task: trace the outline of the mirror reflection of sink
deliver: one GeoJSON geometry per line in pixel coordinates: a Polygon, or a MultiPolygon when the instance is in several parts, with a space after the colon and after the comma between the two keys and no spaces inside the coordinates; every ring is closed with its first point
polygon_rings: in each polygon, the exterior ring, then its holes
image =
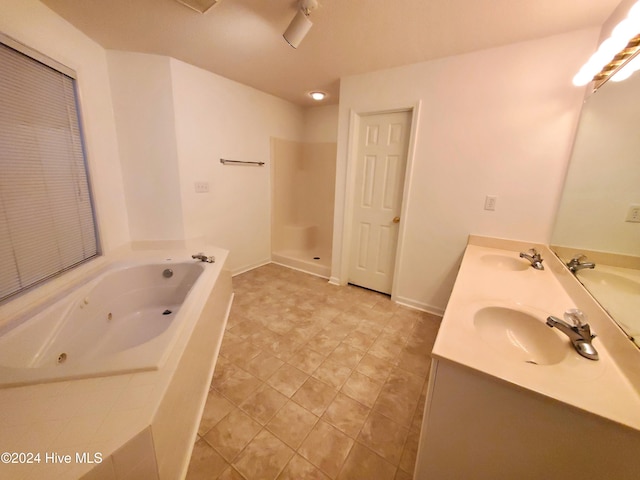
{"type": "Polygon", "coordinates": [[[540,365],[551,365],[561,362],[570,350],[570,345],[562,340],[554,331],[545,324],[543,320],[523,311],[501,306],[483,307],[474,314],[474,325],[482,339],[507,359],[540,365]]]}
{"type": "Polygon", "coordinates": [[[530,266],[529,263],[519,258],[511,257],[505,255],[489,254],[481,255],[481,261],[488,266],[502,270],[519,271],[526,270],[530,266]]]}
{"type": "Polygon", "coordinates": [[[607,287],[635,295],[640,295],[640,283],[633,280],[617,274],[594,269],[595,270],[585,270],[587,269],[577,272],[577,278],[585,282],[592,283],[600,287],[607,287]]]}

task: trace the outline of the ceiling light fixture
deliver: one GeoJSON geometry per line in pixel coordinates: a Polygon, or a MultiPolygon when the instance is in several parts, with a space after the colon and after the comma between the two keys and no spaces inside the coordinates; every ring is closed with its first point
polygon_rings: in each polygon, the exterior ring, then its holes
{"type": "Polygon", "coordinates": [[[310,12],[318,7],[317,0],[299,0],[298,5],[298,11],[283,34],[284,39],[294,48],[297,48],[311,28],[312,24],[311,20],[309,18],[310,12]]]}
{"type": "Polygon", "coordinates": [[[314,92],[310,92],[309,94],[312,99],[316,101],[320,101],[324,99],[326,97],[326,93],[319,91],[312,91],[314,92]]]}
{"type": "Polygon", "coordinates": [[[640,1],[637,1],[631,8],[626,18],[621,21],[613,30],[610,37],[603,41],[597,50],[583,66],[573,79],[573,85],[578,86],[584,86],[594,81],[594,92],[620,71],[622,74],[623,66],[627,71],[616,80],[620,81],[628,77],[635,69],[626,69],[625,65],[631,63],[633,68],[637,66],[637,62],[629,62],[640,53],[640,1]]]}

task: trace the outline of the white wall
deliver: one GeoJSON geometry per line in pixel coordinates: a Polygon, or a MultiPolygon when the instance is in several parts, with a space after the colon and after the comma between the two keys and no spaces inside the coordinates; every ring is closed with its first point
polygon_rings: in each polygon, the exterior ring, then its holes
{"type": "Polygon", "coordinates": [[[283,100],[185,63],[171,59],[171,66],[176,132],[185,238],[204,237],[213,244],[231,250],[229,264],[232,271],[237,272],[269,261],[271,253],[271,232],[270,138],[275,137],[298,141],[302,140],[304,113],[303,109],[283,100]],[[219,158],[250,161],[261,161],[267,164],[262,167],[220,165],[219,158]],[[195,193],[194,184],[197,180],[209,182],[210,193],[195,193]]]}
{"type": "Polygon", "coordinates": [[[347,249],[343,245],[348,160],[350,112],[363,113],[420,105],[411,171],[406,185],[408,202],[403,207],[404,234],[394,298],[399,301],[436,312],[442,311],[446,305],[468,235],[475,234],[548,243],[561,191],[584,90],[572,86],[571,80],[577,70],[594,49],[600,29],[594,28],[469,54],[341,79],[338,140],[338,160],[332,277],[341,283],[347,280],[344,267],[347,249]],[[483,209],[486,194],[498,195],[496,211],[491,212],[483,209]]]}
{"type": "Polygon", "coordinates": [[[2,0],[0,20],[0,31],[26,45],[75,70],[77,75],[86,150],[103,250],[107,252],[129,241],[129,231],[122,176],[118,154],[118,145],[113,115],[106,57],[104,49],[36,0],[2,0]]]}
{"type": "Polygon", "coordinates": [[[115,116],[128,210],[131,241],[164,240],[179,240],[184,238],[184,233],[173,105],[170,58],[162,56],[108,50],[107,55],[115,116]]]}
{"type": "Polygon", "coordinates": [[[339,109],[338,105],[328,105],[326,106],[310,107],[305,109],[304,118],[304,141],[307,143],[333,143],[337,141],[338,127],[339,109]]]}

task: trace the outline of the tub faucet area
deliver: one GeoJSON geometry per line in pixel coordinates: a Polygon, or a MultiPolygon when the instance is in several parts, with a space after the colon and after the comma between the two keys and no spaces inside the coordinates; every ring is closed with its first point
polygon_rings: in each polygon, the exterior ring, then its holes
{"type": "Polygon", "coordinates": [[[542,264],[543,260],[540,255],[535,248],[531,248],[527,253],[521,252],[519,256],[529,261],[534,269],[540,270],[544,270],[544,266],[542,264]]]}
{"type": "Polygon", "coordinates": [[[193,259],[195,259],[208,263],[214,263],[215,261],[215,257],[206,255],[202,252],[200,252],[196,254],[191,255],[193,259]]]}
{"type": "Polygon", "coordinates": [[[569,321],[574,324],[572,325],[554,316],[547,317],[546,324],[550,327],[555,327],[563,333],[568,336],[573,346],[580,355],[591,360],[599,360],[598,354],[591,342],[596,336],[591,333],[590,326],[583,321],[585,317],[583,313],[576,309],[572,309],[565,312],[564,316],[565,320],[569,321]]]}
{"type": "Polygon", "coordinates": [[[595,263],[591,262],[587,262],[587,256],[580,254],[576,254],[567,264],[567,266],[572,273],[576,274],[578,270],[587,269],[595,269],[595,263]]]}

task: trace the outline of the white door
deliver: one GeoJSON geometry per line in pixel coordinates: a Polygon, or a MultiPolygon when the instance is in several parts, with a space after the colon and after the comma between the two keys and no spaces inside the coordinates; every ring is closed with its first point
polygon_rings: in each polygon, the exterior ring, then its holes
{"type": "Polygon", "coordinates": [[[392,286],[401,209],[411,116],[409,111],[361,116],[358,137],[354,208],[349,263],[349,283],[358,285],[377,291],[390,294],[392,286]]]}

